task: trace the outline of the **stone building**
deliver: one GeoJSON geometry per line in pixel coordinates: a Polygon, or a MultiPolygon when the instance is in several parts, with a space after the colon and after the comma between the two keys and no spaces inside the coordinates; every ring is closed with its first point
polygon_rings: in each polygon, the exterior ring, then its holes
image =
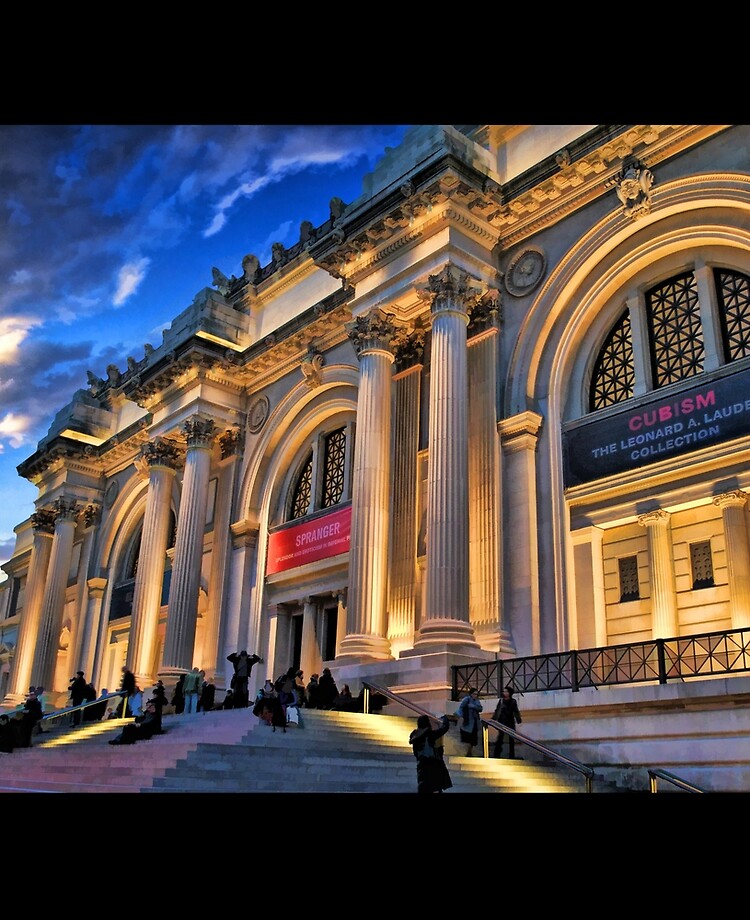
{"type": "Polygon", "coordinates": [[[317,228],[305,222],[292,249],[276,244],[269,265],[248,254],[237,277],[218,272],[164,334],[162,343],[89,377],[18,472],[39,487],[35,514],[17,526],[17,542],[0,595],[0,691],[7,702],[19,701],[30,683],[64,693],[69,675],[80,667],[100,686],[116,687],[124,663],[144,687],[199,666],[228,686],[228,654],[243,648],[262,656],[250,690],[295,663],[308,675],[326,666],[355,690],[364,677],[422,698],[446,699],[452,665],[750,626],[750,558],[747,497],[750,485],[750,127],[745,125],[419,125],[364,178],[361,197],[350,203],[332,199],[329,220],[317,228]]]}

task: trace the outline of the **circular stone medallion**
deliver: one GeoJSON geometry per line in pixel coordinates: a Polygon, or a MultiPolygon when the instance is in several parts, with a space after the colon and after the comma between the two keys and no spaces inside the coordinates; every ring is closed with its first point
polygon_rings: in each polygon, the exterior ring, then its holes
{"type": "Polygon", "coordinates": [[[534,290],[541,282],[546,266],[546,260],[544,254],[541,250],[533,248],[527,248],[512,259],[505,275],[505,287],[512,296],[523,296],[534,290]]]}
{"type": "Polygon", "coordinates": [[[265,423],[268,417],[270,404],[267,396],[261,396],[250,405],[248,420],[248,427],[251,433],[258,433],[265,423]]]}

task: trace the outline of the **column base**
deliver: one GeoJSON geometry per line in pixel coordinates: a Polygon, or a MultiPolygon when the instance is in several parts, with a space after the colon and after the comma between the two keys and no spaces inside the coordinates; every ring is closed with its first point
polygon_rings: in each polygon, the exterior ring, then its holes
{"type": "Polygon", "coordinates": [[[392,659],[390,644],[387,639],[373,635],[359,634],[352,634],[346,636],[342,641],[338,650],[337,659],[354,657],[362,659],[388,660],[392,659]]]}
{"type": "Polygon", "coordinates": [[[481,645],[476,641],[473,627],[468,622],[452,619],[444,619],[437,618],[428,620],[420,627],[418,637],[413,645],[417,649],[432,645],[458,645],[466,647],[479,649],[481,645]]]}
{"type": "Polygon", "coordinates": [[[1,704],[4,707],[14,707],[25,702],[25,694],[7,693],[1,704]]]}

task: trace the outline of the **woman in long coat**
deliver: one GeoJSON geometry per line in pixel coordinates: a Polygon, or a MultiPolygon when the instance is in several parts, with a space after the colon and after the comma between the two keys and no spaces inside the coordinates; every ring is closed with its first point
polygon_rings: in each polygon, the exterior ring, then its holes
{"type": "Polygon", "coordinates": [[[484,708],[478,698],[478,689],[470,688],[469,693],[462,699],[457,712],[459,719],[459,725],[461,742],[467,744],[466,756],[472,756],[473,748],[477,745],[481,718],[480,714],[484,708]]]}
{"type": "Polygon", "coordinates": [[[432,728],[430,716],[420,715],[417,720],[417,728],[410,733],[409,741],[412,746],[414,755],[417,760],[417,793],[442,793],[445,789],[452,788],[452,782],[443,758],[442,742],[438,740],[447,733],[450,723],[446,715],[441,717],[440,726],[436,728],[432,728]]]}

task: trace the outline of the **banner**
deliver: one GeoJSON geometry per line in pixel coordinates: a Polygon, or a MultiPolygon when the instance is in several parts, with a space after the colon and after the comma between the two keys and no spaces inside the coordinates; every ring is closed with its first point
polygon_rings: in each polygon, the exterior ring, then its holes
{"type": "Polygon", "coordinates": [[[332,557],[348,551],[350,545],[351,513],[352,509],[350,505],[343,509],[307,522],[276,531],[269,536],[266,573],[268,575],[287,570],[294,567],[332,557]]]}
{"type": "Polygon", "coordinates": [[[668,398],[655,396],[633,409],[596,421],[577,423],[562,434],[565,488],[680,455],[730,439],[750,434],[750,370],[745,370],[683,391],[668,398]]]}

